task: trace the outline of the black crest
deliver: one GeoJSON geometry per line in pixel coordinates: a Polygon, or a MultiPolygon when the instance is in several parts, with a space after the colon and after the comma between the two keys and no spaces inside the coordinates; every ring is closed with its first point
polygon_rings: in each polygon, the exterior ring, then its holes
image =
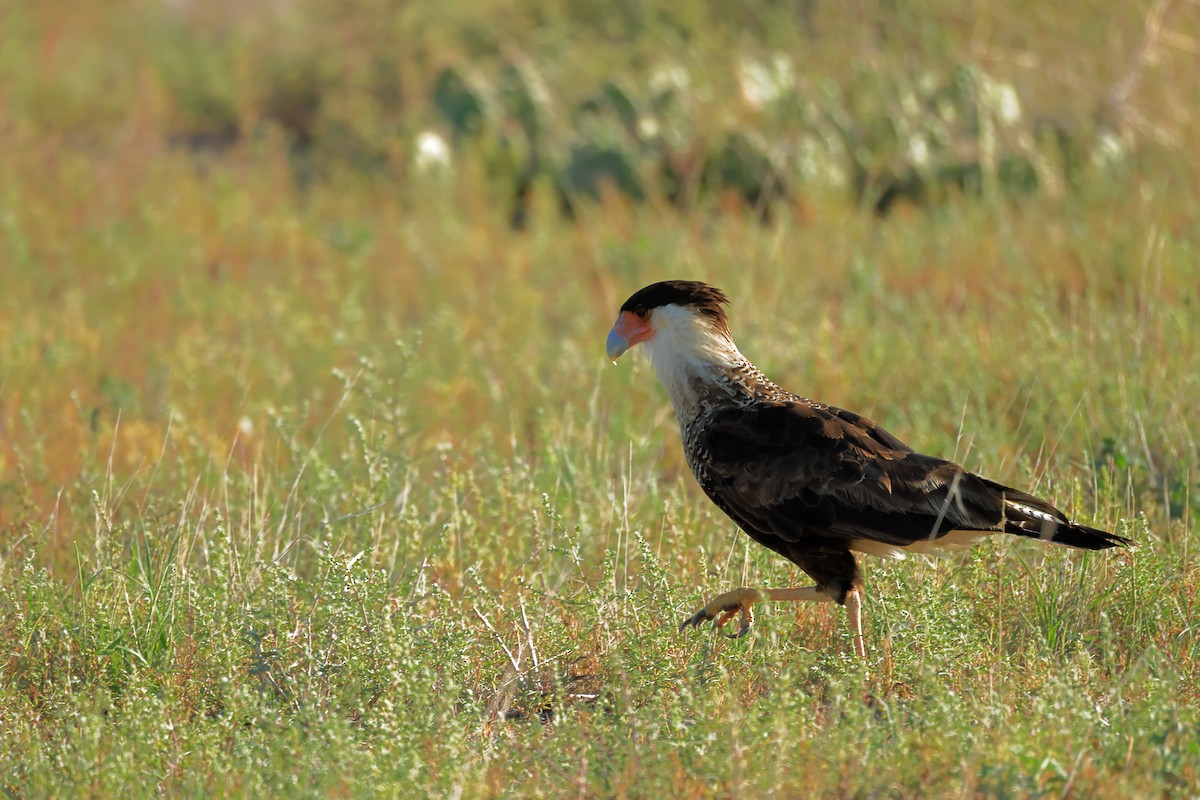
{"type": "Polygon", "coordinates": [[[674,305],[691,307],[717,321],[724,328],[726,324],[726,316],[722,306],[730,302],[721,290],[702,282],[694,281],[671,280],[651,284],[634,293],[621,307],[621,311],[643,312],[639,316],[656,308],[668,305],[674,305]]]}

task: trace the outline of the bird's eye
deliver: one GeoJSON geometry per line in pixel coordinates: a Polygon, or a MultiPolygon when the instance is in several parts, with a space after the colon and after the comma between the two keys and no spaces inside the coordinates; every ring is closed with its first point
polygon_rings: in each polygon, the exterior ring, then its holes
{"type": "Polygon", "coordinates": [[[647,318],[648,314],[648,310],[643,307],[638,307],[633,310],[634,315],[643,320],[647,318]]]}

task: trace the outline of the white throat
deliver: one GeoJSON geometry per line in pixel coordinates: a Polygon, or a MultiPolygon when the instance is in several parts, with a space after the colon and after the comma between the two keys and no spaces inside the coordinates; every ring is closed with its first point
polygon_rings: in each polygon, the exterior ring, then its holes
{"type": "Polygon", "coordinates": [[[660,381],[666,390],[681,421],[698,411],[697,405],[716,388],[726,383],[729,373],[747,362],[729,336],[713,326],[709,319],[689,309],[669,304],[653,311],[654,336],[644,343],[660,381]]]}

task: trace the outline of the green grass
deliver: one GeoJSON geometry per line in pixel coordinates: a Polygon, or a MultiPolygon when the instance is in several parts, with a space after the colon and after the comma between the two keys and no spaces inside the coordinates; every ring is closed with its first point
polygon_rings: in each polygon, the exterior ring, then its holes
{"type": "MultiPolygon", "coordinates": [[[[437,14],[364,0],[343,16],[300,3],[287,49],[251,23],[224,37],[221,14],[180,22],[132,2],[129,20],[15,2],[0,39],[0,336],[0,788],[11,797],[214,795],[757,797],[1190,796],[1200,791],[1200,695],[1195,514],[1200,510],[1200,265],[1197,129],[1185,110],[1200,82],[1167,69],[1197,34],[1194,8],[1171,10],[1159,59],[1146,67],[1137,107],[1163,136],[1135,130],[1125,166],[1087,171],[1071,189],[1012,198],[955,196],[876,220],[846,194],[813,185],[768,226],[739,208],[691,213],[609,197],[568,222],[539,185],[526,231],[512,230],[507,196],[490,181],[486,157],[466,147],[449,173],[380,175],[342,163],[305,178],[286,135],[256,121],[272,64],[302,62],[308,84],[336,87],[316,126],[330,153],[344,122],[373,153],[408,159],[377,92],[369,60],[437,14]],[[785,387],[868,414],[917,448],[1052,498],[1080,520],[1138,540],[1132,552],[1077,554],[1011,538],[938,562],[866,563],[868,665],[856,662],[840,608],[763,607],[753,634],[739,641],[675,629],[706,597],[737,585],[789,585],[804,578],[737,532],[687,475],[668,401],[640,356],[608,365],[602,341],[623,298],[665,276],[708,279],[732,296],[731,324],[743,351],[785,387]],[[219,155],[169,145],[180,127],[223,119],[258,130],[219,155]],[[130,19],[152,19],[167,32],[148,39],[130,19]]],[[[490,66],[506,41],[535,60],[563,56],[555,97],[621,69],[636,78],[666,42],[694,41],[678,58],[719,82],[731,46],[768,51],[797,45],[771,6],[720,26],[705,3],[653,18],[624,9],[630,55],[603,37],[580,45],[590,20],[567,5],[540,19],[531,4],[449,5],[422,53],[400,54],[402,84],[426,87],[444,61],[490,66]]],[[[1005,54],[1047,53],[1046,80],[1099,97],[1137,46],[1144,12],[1113,5],[1127,26],[1040,8],[1034,21],[992,8],[968,15],[933,3],[934,21],[896,16],[896,37],[876,46],[825,16],[813,74],[835,82],[848,51],[944,66],[972,56],[1004,74],[1005,54]]],[[[695,111],[700,128],[730,108],[695,111]]],[[[1054,91],[1033,80],[1028,97],[1054,91]]]]}

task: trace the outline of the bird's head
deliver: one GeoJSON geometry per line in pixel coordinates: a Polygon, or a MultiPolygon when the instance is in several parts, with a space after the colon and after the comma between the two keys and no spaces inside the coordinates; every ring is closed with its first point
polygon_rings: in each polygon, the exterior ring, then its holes
{"type": "Polygon", "coordinates": [[[662,361],[727,359],[732,354],[738,354],[730,335],[723,306],[729,302],[721,290],[701,282],[672,280],[651,284],[633,294],[623,305],[606,342],[608,356],[614,362],[633,346],[645,343],[657,367],[662,361]]]}

